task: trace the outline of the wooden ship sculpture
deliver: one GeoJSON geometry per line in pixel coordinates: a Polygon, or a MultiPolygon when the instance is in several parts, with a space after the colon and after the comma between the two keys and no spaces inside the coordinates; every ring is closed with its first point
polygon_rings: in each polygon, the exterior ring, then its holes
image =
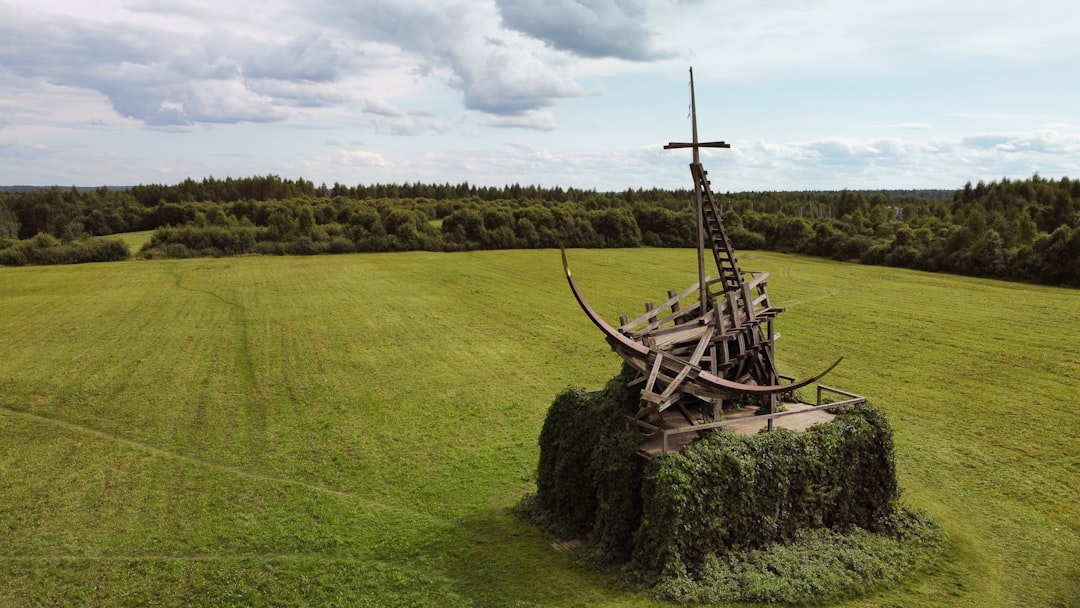
{"type": "Polygon", "coordinates": [[[857,395],[825,387],[850,399],[821,405],[821,386],[816,405],[804,403],[778,411],[781,397],[811,384],[833,369],[842,357],[823,372],[800,381],[780,376],[775,361],[774,320],[784,309],[773,306],[767,288],[768,273],[741,270],[700,158],[700,148],[730,148],[726,142],[698,142],[692,68],[690,73],[692,134],[690,143],[669,143],[664,149],[691,148],[694,157],[690,169],[693,180],[697,225],[698,282],[679,292],[669,290],[667,299],[658,305],[646,302],[645,313],[631,320],[623,314],[617,328],[610,325],[586,302],[575,282],[563,251],[563,265],[569,285],[585,314],[601,330],[613,350],[638,374],[629,384],[641,388],[637,412],[627,420],[642,436],[641,451],[647,455],[666,452],[695,440],[701,431],[750,421],[773,429],[773,419],[865,400],[857,395]],[[742,406],[740,419],[722,420],[724,410],[742,406]],[[706,249],[711,252],[717,276],[706,276],[706,249]]]}

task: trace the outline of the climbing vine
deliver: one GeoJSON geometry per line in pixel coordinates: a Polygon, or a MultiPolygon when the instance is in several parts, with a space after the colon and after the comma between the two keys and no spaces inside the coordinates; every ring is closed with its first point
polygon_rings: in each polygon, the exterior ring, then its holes
{"type": "Polygon", "coordinates": [[[862,570],[881,567],[875,555],[906,554],[905,541],[920,551],[937,542],[939,532],[931,523],[899,507],[891,428],[883,413],[866,404],[837,408],[835,420],[798,433],[784,429],[744,437],[727,430],[712,431],[679,452],[648,460],[637,453],[638,438],[624,420],[636,408],[636,393],[625,386],[632,373],[626,369],[599,392],[570,387],[554,400],[542,430],[536,494],[524,499],[518,511],[554,535],[588,540],[584,554],[594,562],[622,564],[625,578],[649,587],[668,599],[747,598],[781,597],[731,583],[748,580],[740,568],[755,568],[768,561],[762,555],[807,554],[796,549],[810,540],[817,547],[833,544],[848,571],[829,574],[834,581],[848,581],[828,593],[849,593],[857,581],[874,579],[862,570]],[[713,574],[723,570],[727,587],[720,589],[713,574]]]}

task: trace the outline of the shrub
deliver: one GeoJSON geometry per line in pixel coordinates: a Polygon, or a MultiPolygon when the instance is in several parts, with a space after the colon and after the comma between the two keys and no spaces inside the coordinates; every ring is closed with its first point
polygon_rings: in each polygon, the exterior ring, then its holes
{"type": "Polygon", "coordinates": [[[130,258],[130,250],[124,242],[116,239],[80,239],[65,244],[48,234],[40,233],[33,238],[23,241],[17,241],[0,251],[0,265],[46,265],[114,261],[130,258]]]}
{"type": "Polygon", "coordinates": [[[0,265],[11,266],[19,266],[26,265],[28,261],[24,248],[18,245],[13,245],[0,250],[0,265]]]}
{"type": "MultiPolygon", "coordinates": [[[[589,537],[585,553],[593,562],[625,562],[624,573],[632,580],[654,588],[667,599],[709,601],[717,591],[701,582],[708,573],[770,547],[804,542],[811,530],[822,530],[838,538],[848,533],[889,536],[895,546],[907,521],[897,507],[899,491],[895,475],[891,430],[883,414],[865,404],[838,408],[833,422],[814,426],[800,434],[784,429],[744,437],[727,430],[712,431],[679,452],[645,460],[637,455],[638,439],[625,423],[625,415],[635,409],[638,397],[624,385],[629,378],[625,370],[601,391],[590,393],[578,388],[567,389],[554,400],[541,432],[536,495],[524,499],[519,511],[550,532],[563,537],[589,537]]],[[[739,596],[769,600],[787,596],[775,588],[762,595],[750,581],[739,579],[739,596]]],[[[856,567],[856,578],[833,581],[826,587],[845,590],[864,582],[870,575],[856,567]]]]}
{"type": "Polygon", "coordinates": [[[144,257],[188,257],[238,255],[254,251],[258,236],[268,230],[252,226],[232,225],[228,226],[216,225],[197,226],[192,224],[178,227],[167,226],[156,230],[150,241],[144,248],[144,257]]]}
{"type": "Polygon", "coordinates": [[[751,231],[741,226],[737,226],[727,231],[733,247],[738,250],[762,250],[766,248],[766,239],[763,234],[751,231]]]}
{"type": "Polygon", "coordinates": [[[824,529],[802,530],[791,542],[771,544],[761,548],[736,552],[722,557],[707,555],[698,573],[679,572],[674,576],[662,579],[652,590],[663,599],[679,602],[717,603],[724,602],[752,602],[798,604],[832,603],[884,589],[900,582],[911,571],[927,567],[938,559],[939,550],[945,539],[943,531],[923,516],[900,508],[895,518],[896,530],[884,535],[871,533],[857,529],[846,534],[824,529]]]}
{"type": "Polygon", "coordinates": [[[568,537],[594,532],[595,543],[618,554],[624,552],[639,518],[635,516],[641,468],[634,456],[637,447],[635,434],[625,428],[623,413],[627,398],[625,370],[600,392],[590,393],[576,387],[568,388],[554,400],[540,433],[541,450],[537,478],[537,493],[527,504],[533,507],[530,518],[553,534],[568,537]]]}

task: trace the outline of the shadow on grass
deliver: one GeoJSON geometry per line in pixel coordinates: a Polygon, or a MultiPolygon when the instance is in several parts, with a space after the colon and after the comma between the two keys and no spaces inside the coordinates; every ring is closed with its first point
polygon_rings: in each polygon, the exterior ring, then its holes
{"type": "Polygon", "coordinates": [[[460,532],[438,540],[425,553],[441,556],[443,561],[439,566],[455,593],[472,606],[593,606],[609,603],[652,605],[650,600],[619,587],[613,576],[592,569],[577,559],[576,552],[560,550],[553,546],[553,540],[508,509],[483,512],[456,522],[460,532]]]}
{"type": "MultiPolygon", "coordinates": [[[[495,510],[457,521],[457,532],[439,540],[424,553],[441,556],[441,578],[452,587],[454,596],[472,606],[669,605],[652,596],[655,591],[671,600],[708,603],[739,601],[814,603],[849,600],[868,605],[916,605],[903,600],[915,590],[939,601],[949,589],[958,597],[966,597],[965,585],[952,589],[965,576],[951,568],[950,556],[943,554],[939,541],[951,544],[929,528],[923,532],[937,538],[927,546],[905,545],[871,535],[835,537],[819,531],[789,549],[785,547],[773,550],[787,565],[773,573],[790,572],[771,584],[776,588],[772,601],[746,587],[746,580],[728,581],[732,576],[744,578],[771,573],[768,552],[752,553],[764,566],[749,561],[745,571],[718,571],[688,588],[693,593],[671,596],[671,589],[632,590],[612,572],[603,572],[578,558],[577,552],[558,550],[550,538],[509,510],[495,510]],[[838,563],[853,556],[870,561],[852,573],[842,569],[838,563]],[[860,579],[867,567],[877,573],[869,580],[860,579]],[[823,565],[810,555],[828,557],[823,565]],[[814,568],[829,568],[829,573],[814,572],[814,568]],[[816,583],[824,585],[822,589],[813,588],[816,583]]],[[[669,587],[688,581],[670,581],[669,587]]]]}

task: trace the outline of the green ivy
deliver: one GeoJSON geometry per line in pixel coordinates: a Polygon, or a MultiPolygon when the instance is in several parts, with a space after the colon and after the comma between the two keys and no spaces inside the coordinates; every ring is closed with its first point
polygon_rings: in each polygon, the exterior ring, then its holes
{"type": "Polygon", "coordinates": [[[709,554],[696,572],[671,571],[651,588],[655,594],[668,601],[705,603],[736,602],[754,602],[794,604],[802,605],[832,603],[885,589],[898,583],[914,571],[931,568],[940,556],[940,548],[945,540],[942,530],[922,516],[899,507],[893,519],[896,529],[888,534],[876,534],[858,528],[842,533],[823,528],[801,530],[792,540],[763,547],[732,552],[722,556],[709,554]]]}
{"type": "Polygon", "coordinates": [[[594,413],[598,399],[581,389],[572,387],[558,396],[551,407],[541,431],[540,440],[541,450],[538,468],[536,501],[539,508],[547,513],[552,531],[561,536],[573,536],[586,533],[593,527],[597,505],[591,466],[591,455],[598,429],[598,421],[590,415],[594,413]]]}
{"type": "Polygon", "coordinates": [[[872,532],[886,531],[898,497],[890,429],[884,416],[866,404],[842,409],[832,423],[814,426],[802,435],[783,429],[744,438],[729,431],[713,432],[678,453],[654,459],[646,471],[642,486],[642,522],[636,532],[630,570],[649,583],[686,571],[692,574],[710,557],[792,539],[803,529],[824,528],[843,531],[858,528],[872,532]]]}
{"type": "MultiPolygon", "coordinates": [[[[798,434],[785,428],[743,437],[726,430],[712,431],[679,452],[647,460],[637,453],[638,440],[624,420],[637,406],[636,392],[625,387],[633,372],[626,368],[598,393],[570,387],[554,400],[542,429],[536,494],[523,499],[518,511],[556,536],[588,539],[585,555],[597,563],[623,563],[629,579],[654,588],[671,600],[685,595],[674,590],[719,568],[716,564],[748,559],[766,547],[798,546],[812,529],[834,534],[872,534],[898,542],[905,519],[896,507],[899,491],[896,479],[891,428],[883,414],[866,404],[837,408],[835,420],[798,434]]],[[[743,580],[744,597],[773,597],[750,592],[753,585],[743,580]]]]}
{"type": "Polygon", "coordinates": [[[556,398],[548,413],[540,435],[541,450],[537,478],[537,493],[524,502],[519,510],[553,534],[565,537],[579,537],[592,534],[594,547],[604,547],[597,553],[597,557],[628,555],[630,536],[639,523],[640,501],[638,489],[642,478],[642,461],[636,457],[636,436],[625,428],[624,410],[632,405],[632,399],[626,387],[629,372],[625,371],[611,380],[603,391],[591,393],[576,387],[568,388],[556,398]]]}

